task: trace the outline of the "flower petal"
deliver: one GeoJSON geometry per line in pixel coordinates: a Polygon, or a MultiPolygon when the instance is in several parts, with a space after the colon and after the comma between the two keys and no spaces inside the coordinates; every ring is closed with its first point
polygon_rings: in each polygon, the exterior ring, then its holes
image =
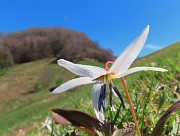
{"type": "Polygon", "coordinates": [[[57,62],[59,65],[64,67],[73,73],[77,75],[82,76],[96,78],[102,75],[105,75],[107,73],[106,70],[103,69],[99,67],[86,65],[79,64],[75,64],[66,60],[62,59],[58,60],[57,62]]]}
{"type": "Polygon", "coordinates": [[[108,73],[112,73],[117,74],[118,72],[127,70],[136,58],[140,52],[145,42],[148,35],[149,29],[149,25],[148,25],[139,37],[126,48],[120,56],[116,59],[108,72],[108,73]]]}
{"type": "Polygon", "coordinates": [[[96,82],[97,81],[93,81],[93,79],[88,77],[79,77],[81,78],[76,78],[68,81],[64,83],[58,87],[54,90],[53,91],[52,93],[60,93],[68,90],[82,85],[89,84],[96,82]]]}
{"type": "Polygon", "coordinates": [[[101,108],[100,112],[98,106],[99,97],[101,92],[101,88],[102,84],[98,83],[94,85],[92,91],[92,103],[94,107],[94,109],[96,116],[97,117],[99,121],[103,122],[104,120],[103,110],[101,108]]]}
{"type": "Polygon", "coordinates": [[[132,68],[124,72],[119,72],[116,76],[116,78],[119,78],[127,75],[133,73],[140,71],[143,71],[150,70],[164,72],[169,71],[167,70],[162,68],[152,67],[135,67],[133,68],[132,68]]]}

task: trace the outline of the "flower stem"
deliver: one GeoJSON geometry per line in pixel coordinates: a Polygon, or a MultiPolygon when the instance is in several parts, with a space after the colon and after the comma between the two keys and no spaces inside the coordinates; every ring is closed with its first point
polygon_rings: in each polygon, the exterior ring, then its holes
{"type": "Polygon", "coordinates": [[[125,77],[121,77],[122,82],[125,90],[126,95],[130,108],[131,114],[132,114],[136,129],[138,136],[141,136],[140,130],[138,125],[134,110],[132,102],[129,94],[125,79],[123,78],[125,77]]]}

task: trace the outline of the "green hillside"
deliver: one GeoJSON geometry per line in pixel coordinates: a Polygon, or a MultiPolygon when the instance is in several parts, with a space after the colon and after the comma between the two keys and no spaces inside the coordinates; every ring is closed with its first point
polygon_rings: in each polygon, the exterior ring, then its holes
{"type": "MultiPolygon", "coordinates": [[[[22,131],[28,135],[34,135],[34,133],[41,135],[45,135],[46,133],[38,129],[41,125],[41,124],[50,113],[49,108],[52,107],[62,107],[75,108],[83,106],[82,101],[88,105],[91,98],[91,91],[92,85],[88,85],[74,89],[68,92],[61,94],[53,95],[48,91],[51,89],[70,79],[75,78],[73,74],[61,67],[56,64],[52,63],[53,59],[45,59],[32,62],[22,64],[14,65],[8,68],[0,69],[0,131],[0,135],[17,135],[22,131]]],[[[150,72],[141,72],[126,77],[130,90],[139,89],[139,87],[143,87],[139,90],[143,90],[144,85],[143,82],[148,81],[147,77],[150,76],[153,78],[157,76],[162,77],[162,79],[154,78],[154,84],[151,84],[154,86],[162,83],[167,85],[169,90],[171,90],[173,98],[172,99],[168,98],[167,103],[165,107],[169,104],[173,103],[179,96],[178,92],[172,92],[173,88],[179,84],[180,62],[180,42],[140,59],[136,61],[134,65],[138,66],[142,66],[146,65],[149,66],[153,65],[152,62],[156,66],[165,68],[170,71],[166,73],[150,72]],[[142,80],[142,84],[135,84],[140,82],[139,78],[142,80]],[[174,94],[178,95],[174,99],[174,94]]],[[[95,62],[86,61],[78,63],[86,64],[95,65],[103,67],[103,63],[95,62]]],[[[136,101],[140,98],[136,100],[133,97],[133,101],[136,101]]],[[[119,81],[116,80],[117,84],[119,81]]],[[[119,83],[117,86],[120,87],[119,83]]]]}
{"type": "Polygon", "coordinates": [[[158,62],[158,63],[166,61],[166,59],[177,58],[177,55],[180,55],[180,42],[177,42],[165,48],[151,54],[139,59],[140,61],[144,60],[144,62],[158,62]]]}

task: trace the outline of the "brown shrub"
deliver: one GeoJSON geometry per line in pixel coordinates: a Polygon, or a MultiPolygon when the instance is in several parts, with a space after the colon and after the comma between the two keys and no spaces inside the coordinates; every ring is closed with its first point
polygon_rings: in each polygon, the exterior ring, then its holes
{"type": "MultiPolygon", "coordinates": [[[[70,61],[76,61],[83,60],[87,58],[89,59],[93,59],[104,62],[108,60],[113,60],[114,58],[112,54],[112,52],[110,52],[99,47],[98,44],[93,41],[89,40],[87,36],[83,33],[76,32],[68,29],[57,27],[59,28],[34,28],[28,29],[24,31],[14,33],[10,33],[6,36],[2,38],[1,48],[3,48],[0,50],[6,50],[6,55],[8,51],[8,53],[12,60],[16,63],[22,63],[39,59],[50,57],[56,57],[56,59],[60,59],[61,58],[66,59],[70,61]]],[[[5,51],[0,51],[3,52],[5,51]]]]}
{"type": "Polygon", "coordinates": [[[2,68],[12,65],[14,62],[12,55],[9,50],[9,49],[4,46],[0,45],[0,68],[2,68]]]}

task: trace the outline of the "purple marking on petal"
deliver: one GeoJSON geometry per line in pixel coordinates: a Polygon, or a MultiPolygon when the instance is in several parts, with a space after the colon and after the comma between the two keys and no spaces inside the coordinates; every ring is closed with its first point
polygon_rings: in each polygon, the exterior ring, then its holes
{"type": "Polygon", "coordinates": [[[101,110],[101,106],[105,112],[105,104],[106,98],[105,100],[106,94],[106,84],[103,84],[101,87],[101,92],[99,97],[98,106],[99,112],[101,110]]]}
{"type": "Polygon", "coordinates": [[[106,99],[106,84],[105,84],[101,87],[103,87],[102,92],[103,90],[102,97],[102,106],[104,111],[105,111],[105,107],[106,99]]]}
{"type": "Polygon", "coordinates": [[[102,100],[102,91],[101,91],[98,102],[98,106],[99,112],[101,110],[102,100]]]}

